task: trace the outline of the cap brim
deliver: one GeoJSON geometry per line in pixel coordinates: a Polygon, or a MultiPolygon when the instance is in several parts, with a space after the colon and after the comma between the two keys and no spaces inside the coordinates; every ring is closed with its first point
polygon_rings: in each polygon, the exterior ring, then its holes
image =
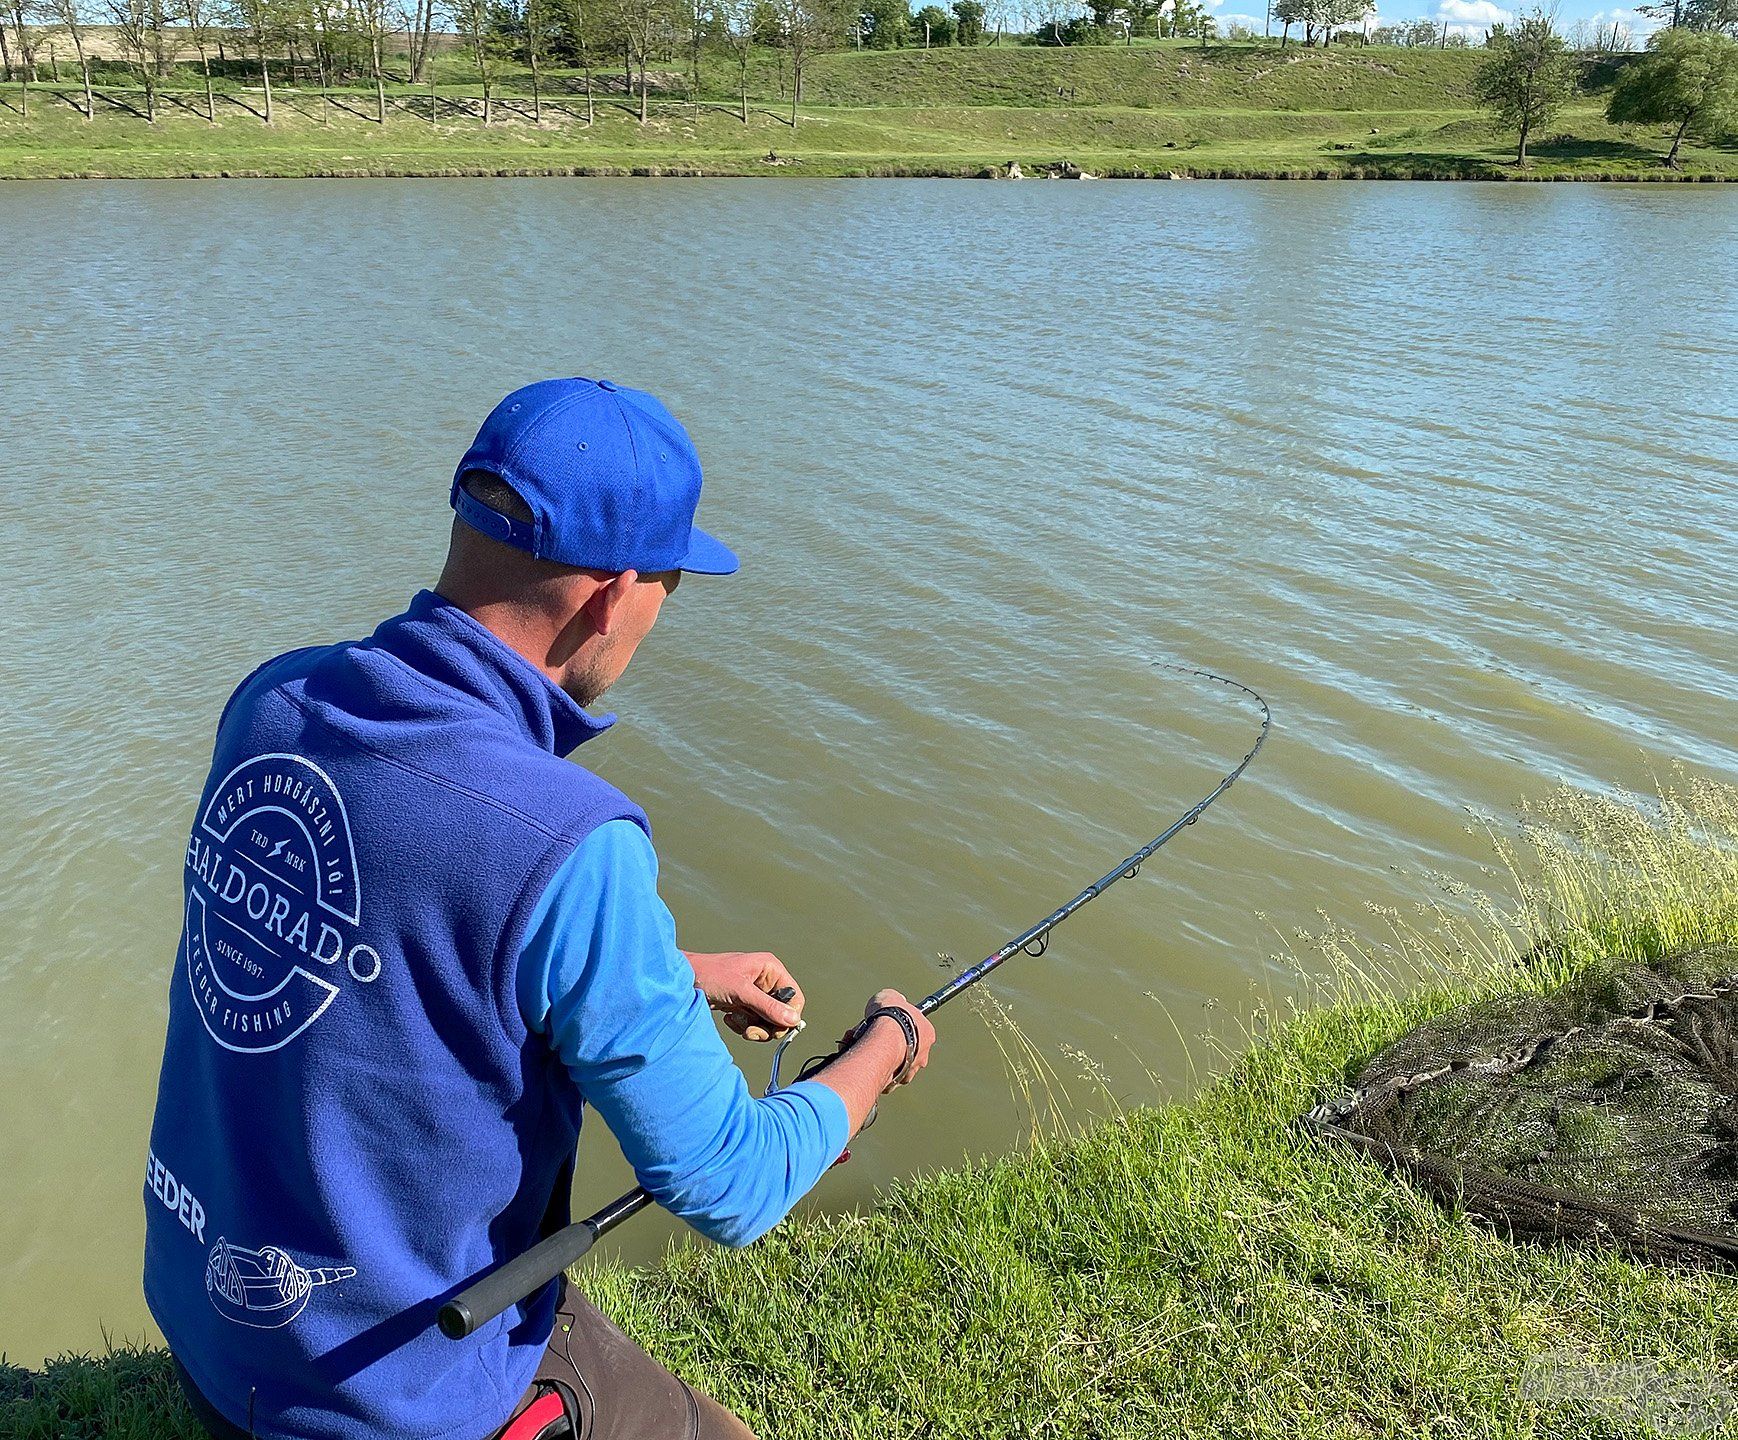
{"type": "Polygon", "coordinates": [[[715,575],[727,575],[735,573],[740,567],[739,559],[733,551],[713,536],[695,527],[691,532],[689,549],[679,568],[684,572],[715,575]]]}

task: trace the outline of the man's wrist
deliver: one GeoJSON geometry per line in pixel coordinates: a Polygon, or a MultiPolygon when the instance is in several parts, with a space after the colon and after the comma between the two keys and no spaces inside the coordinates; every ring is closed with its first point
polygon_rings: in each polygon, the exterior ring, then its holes
{"type": "Polygon", "coordinates": [[[878,1011],[866,1019],[856,1044],[872,1043],[875,1055],[887,1057],[887,1083],[891,1084],[905,1069],[915,1055],[910,1035],[888,1007],[878,1011]]]}

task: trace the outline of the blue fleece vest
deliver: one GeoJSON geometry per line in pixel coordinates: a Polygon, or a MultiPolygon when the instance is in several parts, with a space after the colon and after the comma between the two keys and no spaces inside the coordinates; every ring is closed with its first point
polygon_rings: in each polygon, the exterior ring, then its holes
{"type": "Polygon", "coordinates": [[[526,922],[554,870],[599,823],[645,815],[616,789],[561,756],[605,727],[466,614],[426,591],[367,640],[279,656],[246,680],[227,704],[186,854],[184,934],[171,986],[167,1040],[146,1173],[145,1295],[167,1341],[205,1396],[234,1422],[263,1436],[477,1440],[503,1419],[525,1391],[553,1326],[552,1289],[457,1344],[432,1329],[438,1305],[480,1271],[567,1220],[567,1182],[580,1126],[581,1098],[562,1063],[520,1020],[514,970],[526,922]]]}

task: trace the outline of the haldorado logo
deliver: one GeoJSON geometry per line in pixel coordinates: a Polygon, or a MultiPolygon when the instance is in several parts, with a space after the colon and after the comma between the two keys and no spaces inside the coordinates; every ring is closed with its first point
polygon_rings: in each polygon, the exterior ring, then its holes
{"type": "Polygon", "coordinates": [[[307,1029],[337,997],[339,987],[303,963],[309,961],[333,975],[341,961],[352,979],[366,985],[380,976],[380,953],[354,938],[361,916],[360,884],[347,813],[334,783],[316,764],[294,754],[266,754],[237,765],[215,789],[189,841],[185,949],[188,980],[200,1017],[214,1040],[232,1051],[263,1052],[279,1049],[307,1029]]]}

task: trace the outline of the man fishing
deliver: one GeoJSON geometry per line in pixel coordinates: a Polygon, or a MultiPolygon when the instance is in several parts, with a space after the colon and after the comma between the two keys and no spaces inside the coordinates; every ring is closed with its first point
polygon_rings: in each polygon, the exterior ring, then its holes
{"type": "Polygon", "coordinates": [[[769,953],[684,954],[662,900],[647,816],[628,797],[564,756],[613,723],[586,711],[624,671],[684,572],[730,575],[737,557],[694,524],[702,473],[687,432],[653,396],[603,381],[563,378],[516,390],[490,414],[454,474],[451,548],[438,583],[365,639],[286,653],[259,667],[226,703],[187,852],[185,920],[146,1174],[145,1292],[196,1414],[212,1435],[334,1440],[554,1440],[712,1440],[750,1435],[739,1419],[662,1368],[561,1281],[454,1344],[432,1328],[436,1309],[470,1280],[564,1224],[582,1110],[599,1113],[652,1198],[714,1240],[744,1246],[778,1222],[835,1160],[881,1096],[926,1065],[934,1029],[900,994],[880,991],[841,1056],[812,1078],[755,1099],[706,1008],[752,1039],[769,1039],[799,1024],[804,997],[784,965],[769,953]]]}

